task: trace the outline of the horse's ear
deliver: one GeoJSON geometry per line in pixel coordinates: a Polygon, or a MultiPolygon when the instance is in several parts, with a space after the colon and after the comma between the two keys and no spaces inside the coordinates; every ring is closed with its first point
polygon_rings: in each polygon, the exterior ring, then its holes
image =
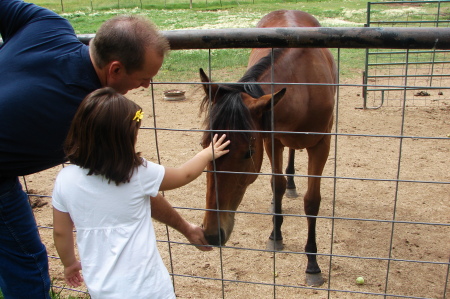
{"type": "Polygon", "coordinates": [[[267,111],[271,109],[272,107],[272,105],[271,100],[273,96],[273,107],[282,99],[286,92],[286,88],[284,88],[279,91],[273,94],[274,95],[268,94],[263,96],[258,100],[262,103],[264,103],[263,106],[263,111],[267,111]]]}
{"type": "Polygon", "coordinates": [[[199,69],[199,70],[201,81],[204,83],[209,83],[207,84],[203,84],[203,88],[205,93],[208,97],[211,95],[213,99],[218,89],[218,85],[216,84],[210,84],[212,83],[209,78],[206,74],[202,68],[199,69]],[[209,90],[211,87],[211,93],[209,90]]]}
{"type": "MultiPolygon", "coordinates": [[[[264,112],[269,111],[272,107],[272,103],[271,101],[273,97],[273,106],[274,106],[281,100],[284,95],[286,91],[286,88],[284,88],[279,91],[273,94],[268,94],[261,97],[256,100],[255,99],[248,101],[246,105],[251,112],[251,113],[257,117],[258,117],[262,116],[264,112]]],[[[251,99],[250,95],[249,98],[251,99]]]]}

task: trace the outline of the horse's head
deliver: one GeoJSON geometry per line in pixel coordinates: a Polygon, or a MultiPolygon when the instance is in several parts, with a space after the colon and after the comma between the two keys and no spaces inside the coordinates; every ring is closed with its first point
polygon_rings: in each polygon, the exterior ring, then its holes
{"type": "Polygon", "coordinates": [[[205,126],[209,131],[205,132],[202,143],[203,147],[209,146],[212,136],[216,133],[225,133],[231,141],[229,153],[210,163],[207,167],[206,211],[203,222],[203,226],[206,238],[211,245],[224,245],[229,238],[234,226],[234,215],[242,199],[247,187],[254,182],[260,170],[264,152],[262,138],[259,132],[263,126],[264,116],[272,107],[271,99],[275,106],[285,93],[284,89],[272,95],[264,95],[260,86],[256,84],[232,85],[220,85],[211,83],[207,75],[200,68],[200,75],[206,95],[201,106],[206,112],[205,126]]]}

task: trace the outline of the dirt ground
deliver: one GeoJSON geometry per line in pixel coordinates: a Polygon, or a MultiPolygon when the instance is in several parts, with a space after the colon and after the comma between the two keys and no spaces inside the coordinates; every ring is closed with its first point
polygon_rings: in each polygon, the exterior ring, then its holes
{"type": "MultiPolygon", "coordinates": [[[[236,220],[234,231],[226,247],[216,248],[211,252],[202,252],[187,244],[179,233],[160,224],[156,225],[160,251],[170,272],[174,274],[174,284],[178,298],[363,298],[380,297],[385,294],[410,297],[439,298],[450,297],[449,271],[450,237],[450,171],[450,102],[438,99],[437,91],[432,91],[427,106],[407,106],[405,111],[396,103],[374,110],[355,109],[362,106],[361,87],[345,85],[339,89],[334,132],[341,134],[333,138],[332,147],[322,182],[322,202],[317,232],[319,263],[327,282],[320,288],[305,287],[306,257],[303,252],[306,241],[306,221],[304,217],[302,198],[306,179],[300,175],[306,175],[306,152],[298,152],[296,160],[298,199],[284,198],[283,210],[286,215],[283,227],[285,250],[277,253],[265,252],[265,244],[271,230],[271,217],[268,213],[271,196],[269,175],[260,175],[254,184],[249,187],[240,208],[236,220]],[[442,139],[395,138],[403,133],[406,137],[437,137],[442,139]],[[365,285],[357,285],[355,281],[359,275],[365,278],[365,285]],[[168,238],[175,243],[167,244],[168,238]]],[[[158,161],[167,166],[178,166],[199,151],[203,116],[198,116],[199,103],[203,95],[199,86],[189,85],[155,85],[153,109],[151,91],[142,89],[130,92],[128,96],[143,106],[145,112],[144,129],[140,132],[138,148],[148,160],[158,161]],[[168,101],[163,99],[163,91],[174,88],[185,90],[187,99],[183,101],[168,101]],[[159,130],[155,139],[154,122],[157,128],[165,128],[170,130],[159,130]]],[[[52,240],[51,193],[55,176],[61,166],[25,178],[30,194],[44,195],[48,197],[31,197],[41,234],[50,256],[57,256],[52,240]]],[[[205,196],[205,175],[184,187],[164,194],[186,219],[199,225],[202,221],[205,196]]],[[[50,258],[51,273],[55,286],[63,286],[61,265],[58,259],[50,258]]],[[[270,174],[270,165],[265,157],[262,174],[270,174]]]]}

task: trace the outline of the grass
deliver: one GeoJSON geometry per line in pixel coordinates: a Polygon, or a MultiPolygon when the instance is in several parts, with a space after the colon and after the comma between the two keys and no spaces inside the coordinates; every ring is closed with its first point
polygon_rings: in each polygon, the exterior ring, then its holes
{"type": "MultiPolygon", "coordinates": [[[[346,26],[359,27],[364,26],[366,2],[359,0],[349,1],[343,8],[342,1],[333,0],[321,1],[291,0],[274,2],[269,0],[241,1],[230,1],[206,0],[194,3],[193,9],[189,9],[189,1],[161,0],[152,1],[151,4],[144,1],[128,0],[126,4],[118,1],[110,1],[94,0],[92,6],[90,1],[70,0],[63,1],[64,11],[61,10],[61,1],[49,0],[41,2],[37,1],[35,3],[51,8],[69,20],[74,27],[77,34],[86,34],[95,33],[98,27],[106,20],[117,14],[138,14],[147,16],[162,30],[192,29],[235,28],[253,28],[260,18],[272,10],[282,9],[300,9],[315,15],[324,26],[331,27],[339,27],[346,26]]],[[[208,50],[190,50],[186,51],[172,51],[166,60],[156,80],[164,82],[172,79],[176,71],[178,80],[187,82],[198,77],[198,68],[208,68],[208,50]]],[[[229,80],[238,80],[245,70],[249,53],[249,49],[222,49],[220,50],[212,50],[212,68],[223,73],[231,69],[235,76],[229,80]]],[[[355,61],[359,63],[358,68],[363,69],[363,50],[346,50],[341,57],[344,68],[341,75],[346,76],[354,76],[358,72],[354,73],[355,61]]]]}
{"type": "MultiPolygon", "coordinates": [[[[64,289],[62,288],[51,288],[50,293],[50,295],[51,299],[86,299],[90,298],[90,295],[85,294],[81,294],[78,296],[67,295],[63,294],[64,289]]],[[[1,299],[1,296],[0,298],[1,299]]]]}
{"type": "MultiPolygon", "coordinates": [[[[191,10],[189,0],[117,0],[113,1],[99,0],[47,0],[39,0],[35,3],[52,9],[69,20],[74,27],[77,34],[84,34],[95,33],[98,27],[106,20],[117,14],[138,14],[147,16],[162,30],[192,29],[235,28],[249,28],[254,27],[259,19],[270,11],[281,9],[296,9],[308,12],[315,16],[324,27],[363,27],[367,20],[367,1],[363,0],[252,0],[210,0],[194,1],[191,10]]],[[[164,82],[171,80],[175,71],[178,81],[189,81],[197,77],[199,67],[207,68],[208,64],[208,51],[202,50],[190,50],[188,51],[172,51],[170,55],[166,60],[156,80],[164,82]]],[[[427,20],[434,17],[429,12],[435,8],[436,4],[424,4],[410,7],[376,5],[371,5],[371,19],[374,23],[378,20],[388,21],[403,18],[407,14],[409,19],[427,20]]],[[[212,69],[225,73],[230,69],[235,76],[229,80],[238,80],[245,70],[249,49],[222,49],[212,51],[212,69]]],[[[340,53],[340,78],[360,78],[364,65],[365,49],[342,49],[340,53]]],[[[337,54],[337,49],[332,49],[333,53],[337,54]]]]}
{"type": "Polygon", "coordinates": [[[152,10],[158,10],[165,9],[169,10],[212,11],[242,9],[254,9],[267,12],[280,8],[293,9],[299,9],[310,8],[314,10],[310,13],[315,13],[319,12],[328,15],[332,12],[342,9],[344,5],[347,9],[355,9],[359,7],[366,8],[366,1],[358,0],[345,1],[345,6],[342,1],[332,0],[286,0],[282,1],[264,0],[200,0],[192,1],[192,10],[189,0],[115,0],[113,1],[107,0],[38,0],[35,3],[49,8],[59,13],[63,12],[84,11],[84,12],[117,9],[132,9],[136,7],[141,9],[152,10]]]}
{"type": "Polygon", "coordinates": [[[77,33],[94,33],[103,21],[114,15],[128,13],[146,15],[156,23],[160,29],[165,30],[183,29],[222,28],[237,28],[254,27],[257,21],[264,15],[271,11],[279,9],[297,9],[306,11],[314,15],[321,21],[323,26],[353,26],[351,27],[363,26],[366,19],[365,13],[366,5],[365,1],[357,0],[353,1],[344,8],[341,1],[332,0],[326,1],[292,1],[270,2],[266,0],[258,0],[258,5],[245,2],[237,6],[235,2],[226,2],[229,3],[213,8],[214,3],[219,3],[215,0],[207,6],[198,4],[200,6],[193,9],[175,9],[162,6],[150,8],[151,7],[131,7],[118,9],[110,6],[108,9],[77,9],[69,11],[62,11],[56,7],[48,6],[69,20],[73,25],[77,33]],[[334,19],[339,19],[337,23],[333,24],[334,19]]]}
{"type": "MultiPolygon", "coordinates": [[[[367,1],[363,0],[224,0],[196,0],[190,9],[190,0],[116,0],[112,1],[104,0],[37,0],[35,3],[54,10],[69,20],[74,27],[77,34],[86,34],[95,33],[98,27],[106,20],[117,14],[138,14],[147,16],[162,30],[189,29],[236,28],[249,28],[254,27],[260,18],[271,11],[279,9],[296,9],[308,12],[315,16],[324,27],[362,27],[367,21],[367,1]]],[[[156,80],[162,82],[171,80],[175,71],[178,81],[187,81],[198,78],[197,74],[200,67],[206,68],[208,64],[208,51],[202,50],[190,50],[188,51],[172,51],[170,55],[166,60],[156,80]]],[[[371,21],[386,21],[399,19],[407,15],[409,19],[426,20],[434,18],[430,12],[436,9],[436,3],[428,3],[418,5],[402,7],[398,5],[371,5],[371,21]]],[[[236,76],[229,80],[238,80],[245,70],[249,49],[224,49],[211,51],[213,58],[213,69],[225,74],[229,69],[236,76]]],[[[364,65],[365,49],[342,49],[340,53],[340,78],[360,78],[364,65]]],[[[450,16],[449,7],[443,7],[442,12],[442,18],[450,16]]],[[[337,49],[332,49],[333,53],[337,54],[337,49]]]]}

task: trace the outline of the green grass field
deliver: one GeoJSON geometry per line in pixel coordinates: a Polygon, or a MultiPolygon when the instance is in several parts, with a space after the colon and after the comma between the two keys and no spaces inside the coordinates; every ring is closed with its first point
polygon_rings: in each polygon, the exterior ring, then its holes
{"type": "MultiPolygon", "coordinates": [[[[232,28],[253,28],[260,18],[272,10],[282,9],[297,9],[306,11],[317,17],[324,27],[341,27],[345,26],[362,27],[365,21],[366,2],[358,0],[349,2],[344,9],[341,1],[332,0],[326,1],[270,1],[266,0],[244,1],[225,1],[211,0],[194,1],[193,9],[189,9],[189,1],[166,1],[160,0],[152,1],[151,5],[137,1],[115,2],[107,2],[99,0],[88,1],[72,0],[63,1],[63,5],[58,1],[50,1],[34,2],[52,9],[69,20],[74,27],[77,34],[86,34],[95,33],[101,23],[117,14],[138,14],[147,16],[162,30],[232,28]]],[[[175,70],[179,81],[189,82],[194,77],[196,78],[199,67],[207,68],[209,61],[208,50],[190,50],[186,51],[172,51],[166,60],[157,78],[158,81],[170,81],[175,70]]],[[[249,49],[226,49],[210,51],[213,57],[211,67],[216,70],[233,70],[233,74],[240,75],[244,72],[248,57],[249,49]]],[[[346,50],[341,57],[343,65],[348,65],[348,68],[343,67],[342,76],[353,76],[355,67],[355,61],[362,61],[363,50],[346,50]]],[[[228,78],[233,81],[239,79],[238,77],[228,78]]],[[[363,65],[361,62],[358,67],[362,69],[363,65]]]]}
{"type": "MultiPolygon", "coordinates": [[[[271,11],[279,9],[293,9],[302,10],[312,14],[319,20],[324,27],[363,27],[367,20],[367,1],[359,0],[345,1],[345,6],[341,0],[272,0],[246,0],[242,1],[224,0],[120,0],[114,1],[98,0],[44,0],[33,2],[51,9],[68,19],[74,27],[77,34],[94,34],[101,23],[115,15],[122,14],[138,14],[147,16],[162,30],[232,28],[253,28],[260,18],[271,11]]],[[[209,61],[208,51],[202,50],[190,50],[186,51],[172,51],[166,60],[157,78],[158,82],[170,81],[175,71],[177,74],[177,80],[188,82],[197,76],[199,67],[207,68],[209,61]]],[[[216,70],[223,70],[225,74],[230,69],[236,77],[228,78],[233,81],[239,79],[238,75],[243,75],[249,54],[249,49],[225,49],[211,51],[212,57],[212,68],[216,70]]],[[[422,4],[413,6],[409,5],[402,7],[395,5],[373,9],[371,18],[387,21],[406,17],[426,20],[434,17],[429,12],[435,10],[436,4],[422,4]]],[[[365,49],[345,49],[340,52],[339,61],[341,70],[340,74],[341,78],[359,78],[364,66],[365,49]]],[[[336,57],[337,49],[331,49],[336,57]]]]}

